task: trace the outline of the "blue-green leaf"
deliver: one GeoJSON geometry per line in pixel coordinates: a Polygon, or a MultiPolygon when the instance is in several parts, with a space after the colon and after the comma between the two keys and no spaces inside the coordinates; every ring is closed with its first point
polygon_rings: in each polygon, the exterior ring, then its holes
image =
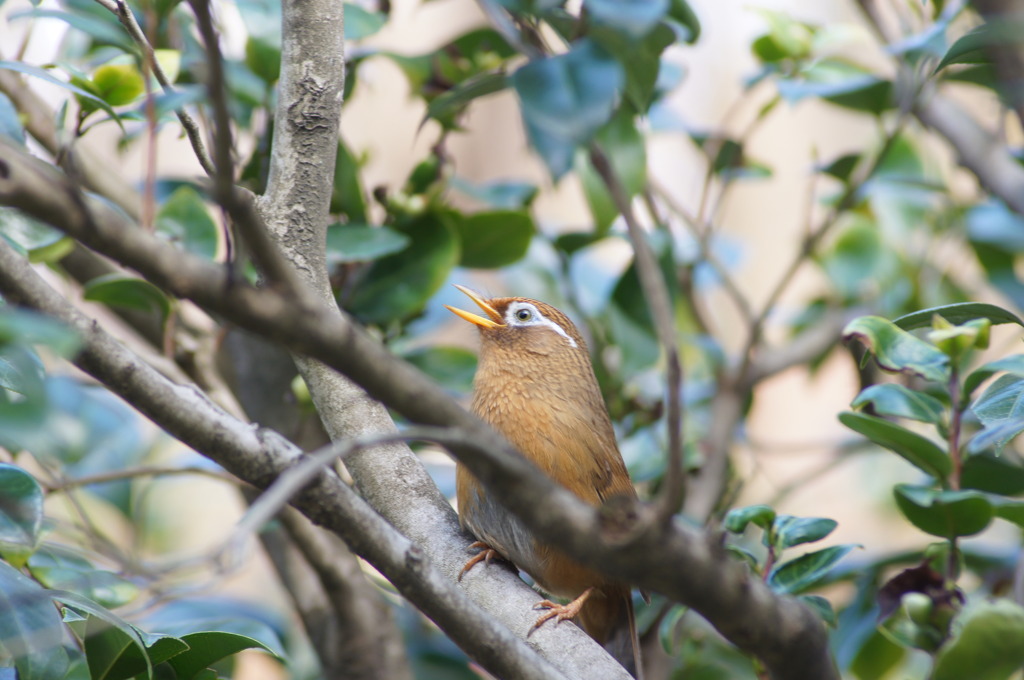
{"type": "Polygon", "coordinates": [[[856,319],[846,326],[843,332],[844,340],[855,338],[861,341],[875,357],[880,367],[888,371],[914,374],[928,380],[945,382],[949,377],[949,357],[934,346],[910,334],[892,322],[878,316],[865,316],[856,319]]]}
{"type": "Polygon", "coordinates": [[[599,128],[609,120],[624,83],[623,70],[618,61],[594,42],[584,39],[577,43],[565,54],[533,60],[517,70],[512,76],[512,82],[521,102],[523,116],[534,147],[542,156],[556,180],[571,168],[574,148],[590,141],[599,128]],[[559,148],[549,149],[545,144],[557,144],[559,148]]]}
{"type": "Polygon", "coordinates": [[[775,511],[767,505],[753,505],[730,510],[725,517],[724,525],[727,530],[734,533],[742,533],[746,528],[748,524],[753,523],[763,529],[769,529],[776,517],[775,511]]]}
{"type": "Polygon", "coordinates": [[[968,375],[964,382],[963,390],[966,395],[970,394],[987,379],[1000,372],[1005,372],[1020,377],[1024,377],[1024,354],[1015,354],[986,363],[968,375]]]}
{"type": "Polygon", "coordinates": [[[770,574],[767,582],[772,589],[781,594],[798,594],[812,588],[828,574],[837,562],[858,546],[851,544],[844,544],[809,553],[789,561],[775,568],[770,574]]]}
{"type": "Polygon", "coordinates": [[[985,427],[971,439],[967,449],[972,452],[979,452],[990,448],[998,455],[1009,441],[1024,430],[1024,378],[1009,374],[1000,377],[981,394],[970,407],[972,411],[985,427]]]}
{"type": "Polygon", "coordinates": [[[979,599],[969,602],[953,621],[950,639],[943,644],[935,658],[932,680],[1005,680],[1024,667],[1024,608],[1007,598],[990,599],[979,599]]]}
{"type": "Polygon", "coordinates": [[[584,4],[595,24],[606,26],[634,40],[644,37],[659,23],[669,10],[669,0],[585,0],[584,4]]]}
{"type": "Polygon", "coordinates": [[[12,658],[20,680],[51,680],[64,677],[69,665],[68,655],[62,645],[64,634],[64,626],[59,613],[47,591],[6,563],[0,562],[0,647],[12,658]]]}
{"type": "Polygon", "coordinates": [[[834,520],[826,518],[796,517],[789,515],[780,515],[775,518],[772,528],[776,550],[781,550],[798,545],[817,541],[827,537],[839,524],[834,520]]]}
{"type": "Polygon", "coordinates": [[[372,261],[401,251],[408,247],[411,239],[407,235],[389,228],[350,223],[346,224],[337,223],[330,226],[327,233],[327,263],[332,267],[340,264],[372,261]]]}
{"type": "Polygon", "coordinates": [[[910,313],[894,319],[892,323],[904,330],[911,330],[924,327],[931,327],[934,316],[938,315],[953,324],[959,324],[979,318],[988,319],[994,325],[1009,323],[1013,323],[1024,326],[1024,321],[1011,312],[1001,307],[986,303],[967,302],[939,306],[910,313]]]}
{"type": "Polygon", "coordinates": [[[378,32],[386,23],[386,17],[379,12],[371,12],[354,3],[345,2],[344,7],[344,40],[349,41],[356,41],[364,39],[378,32]]]}
{"type": "Polygon", "coordinates": [[[939,400],[927,394],[909,389],[902,385],[894,383],[882,383],[866,387],[850,404],[857,409],[870,405],[878,415],[912,419],[932,424],[940,422],[944,412],[944,406],[939,400]]]}
{"type": "Polygon", "coordinates": [[[969,490],[955,491],[944,491],[901,483],[894,488],[894,495],[901,511],[916,527],[929,534],[949,539],[977,534],[988,526],[994,515],[994,509],[984,493],[969,490]]]}
{"type": "Polygon", "coordinates": [[[20,468],[10,464],[0,463],[0,555],[14,566],[21,567],[35,550],[39,541],[43,517],[43,492],[36,479],[20,468]]]}
{"type": "Polygon", "coordinates": [[[926,473],[940,480],[947,479],[952,469],[951,461],[945,451],[930,440],[889,421],[862,413],[842,412],[838,418],[843,424],[866,437],[875,443],[893,451],[926,473]]]}
{"type": "Polygon", "coordinates": [[[146,280],[117,273],[91,279],[83,288],[84,299],[105,304],[130,308],[159,314],[164,321],[171,312],[171,302],[161,290],[146,280]]]}
{"type": "Polygon", "coordinates": [[[201,197],[191,186],[181,186],[163,203],[156,217],[155,224],[157,233],[171,242],[181,246],[185,251],[211,261],[216,256],[218,245],[218,227],[209,214],[201,197]]]}

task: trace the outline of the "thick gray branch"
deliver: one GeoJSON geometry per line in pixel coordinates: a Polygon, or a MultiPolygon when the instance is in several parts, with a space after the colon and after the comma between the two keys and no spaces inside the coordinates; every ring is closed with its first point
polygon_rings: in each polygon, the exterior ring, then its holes
{"type": "MultiPolygon", "coordinates": [[[[762,659],[775,679],[836,678],[823,624],[814,613],[793,598],[777,596],[701,532],[680,525],[652,523],[643,507],[597,512],[542,474],[489,428],[459,406],[445,392],[416,369],[390,355],[388,350],[338,313],[319,305],[309,307],[272,289],[257,289],[229,278],[224,268],[186,255],[142,231],[99,202],[83,199],[59,172],[0,139],[0,204],[16,206],[142,273],[149,280],[178,296],[188,298],[234,323],[323,362],[346,374],[373,396],[415,423],[459,427],[477,446],[453,447],[452,451],[498,500],[514,511],[542,539],[560,545],[573,557],[615,576],[693,607],[738,646],[762,659]]],[[[454,573],[466,557],[454,549],[436,560],[445,573],[454,573]]],[[[416,470],[396,469],[385,473],[403,478],[416,470]]],[[[417,521],[437,522],[433,514],[417,521]]],[[[472,583],[478,575],[471,572],[466,580],[472,583]]],[[[549,634],[546,626],[533,637],[549,634]]]]}
{"type": "Polygon", "coordinates": [[[1001,199],[1013,210],[1024,216],[1024,169],[997,137],[983,127],[969,114],[951,100],[936,93],[917,102],[913,110],[918,119],[925,125],[944,137],[954,148],[962,165],[976,175],[981,185],[988,191],[1001,199]]]}
{"type": "MultiPolygon", "coordinates": [[[[327,305],[323,314],[340,318],[329,283],[324,250],[337,147],[343,80],[342,23],[335,19],[342,9],[340,0],[312,0],[304,3],[284,2],[282,66],[268,186],[258,205],[273,236],[301,277],[327,305]]],[[[416,456],[401,441],[359,449],[344,460],[362,495],[391,523],[439,562],[453,581],[467,558],[467,541],[447,500],[442,496],[416,456]]],[[[337,441],[396,431],[388,410],[353,381],[319,361],[300,356],[295,359],[330,437],[337,441]]],[[[461,582],[478,604],[519,635],[524,637],[538,614],[531,609],[539,596],[507,569],[476,570],[461,582]]],[[[559,626],[531,636],[530,642],[569,677],[625,677],[624,672],[604,651],[574,626],[559,626]]]]}
{"type": "MultiPolygon", "coordinates": [[[[236,476],[258,488],[266,488],[301,457],[303,452],[276,433],[244,423],[225,413],[198,390],[169,382],[101,329],[97,323],[75,309],[57,293],[48,287],[12,248],[0,240],[0,291],[8,298],[32,307],[68,324],[80,334],[84,346],[74,362],[181,441],[214,460],[236,476]]],[[[324,473],[292,501],[307,517],[342,537],[350,547],[376,567],[411,602],[434,620],[486,668],[500,676],[542,680],[561,677],[556,670],[477,606],[449,578],[438,570],[423,550],[396,531],[334,474],[324,473]]]]}

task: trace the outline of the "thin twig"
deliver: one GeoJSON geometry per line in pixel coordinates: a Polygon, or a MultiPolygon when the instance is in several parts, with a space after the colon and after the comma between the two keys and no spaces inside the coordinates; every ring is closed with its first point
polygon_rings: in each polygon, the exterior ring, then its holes
{"type": "Polygon", "coordinates": [[[111,471],[75,478],[67,478],[44,485],[48,492],[60,492],[75,488],[91,485],[150,476],[200,475],[209,477],[230,483],[238,483],[237,479],[226,472],[194,466],[177,468],[150,466],[144,466],[111,471]]]}
{"type": "Polygon", "coordinates": [[[271,285],[279,285],[289,292],[293,292],[305,302],[311,296],[299,294],[303,287],[291,265],[286,261],[276,244],[270,239],[267,228],[255,207],[255,200],[251,193],[235,186],[234,179],[231,118],[226,96],[227,92],[223,58],[207,0],[190,0],[207,55],[207,73],[206,84],[213,113],[214,189],[218,201],[227,211],[243,236],[256,265],[271,285]]]}
{"type": "Polygon", "coordinates": [[[680,510],[685,494],[685,476],[683,462],[683,417],[681,403],[681,394],[683,382],[683,369],[678,350],[671,299],[659,263],[638,222],[624,187],[605,154],[594,142],[590,147],[590,160],[595,170],[602,179],[626,223],[635,256],[638,276],[659,341],[665,351],[667,392],[666,399],[666,425],[668,432],[668,460],[664,488],[658,499],[659,519],[665,521],[680,510]]]}
{"type": "Polygon", "coordinates": [[[748,325],[752,323],[755,317],[755,312],[750,302],[740,289],[727,268],[719,259],[706,239],[702,238],[702,228],[697,217],[672,197],[668,189],[657,180],[652,178],[651,186],[657,193],[660,199],[665,202],[671,211],[681,217],[684,224],[698,246],[700,259],[711,267],[727,293],[732,299],[748,325]]]}
{"type": "Polygon", "coordinates": [[[840,217],[851,207],[866,182],[873,176],[887,156],[909,119],[909,111],[902,111],[891,131],[887,134],[879,151],[868,165],[861,165],[856,174],[848,183],[843,193],[819,226],[805,238],[801,247],[771,291],[751,326],[742,354],[743,360],[737,374],[742,382],[749,382],[756,352],[761,340],[765,325],[769,316],[800,269],[825,237],[839,221],[840,217]]]}
{"type": "MultiPolygon", "coordinates": [[[[97,0],[98,3],[116,15],[130,36],[143,52],[144,56],[152,65],[152,72],[165,92],[171,94],[175,92],[173,85],[155,57],[155,51],[136,20],[133,13],[124,0],[97,0]]],[[[199,126],[187,111],[183,107],[174,110],[187,136],[199,163],[208,176],[214,176],[214,166],[206,149],[199,126]]]]}
{"type": "Polygon", "coordinates": [[[453,428],[427,427],[412,427],[402,431],[377,434],[356,438],[334,441],[309,454],[297,464],[280,475],[251,505],[237,525],[230,539],[224,543],[224,555],[240,555],[245,540],[277,514],[332,461],[344,459],[356,451],[396,442],[418,440],[439,443],[454,442],[465,446],[469,438],[453,428]]]}

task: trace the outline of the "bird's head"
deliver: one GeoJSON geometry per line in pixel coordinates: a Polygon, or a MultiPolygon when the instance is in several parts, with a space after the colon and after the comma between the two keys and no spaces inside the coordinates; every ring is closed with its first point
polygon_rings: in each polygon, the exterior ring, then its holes
{"type": "Polygon", "coordinates": [[[463,319],[477,326],[481,336],[481,355],[482,359],[495,358],[499,355],[509,359],[527,360],[531,356],[541,355],[583,358],[589,362],[586,344],[576,327],[562,312],[550,305],[533,299],[518,297],[485,298],[471,289],[456,285],[458,289],[476,303],[487,316],[483,316],[445,305],[448,309],[463,319]]]}

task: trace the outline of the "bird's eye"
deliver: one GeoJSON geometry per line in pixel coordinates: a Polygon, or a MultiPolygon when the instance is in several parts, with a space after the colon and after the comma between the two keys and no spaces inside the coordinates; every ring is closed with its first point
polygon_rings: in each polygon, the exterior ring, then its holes
{"type": "Polygon", "coordinates": [[[532,313],[529,309],[520,309],[515,312],[516,319],[523,322],[528,321],[533,317],[532,313]]]}

